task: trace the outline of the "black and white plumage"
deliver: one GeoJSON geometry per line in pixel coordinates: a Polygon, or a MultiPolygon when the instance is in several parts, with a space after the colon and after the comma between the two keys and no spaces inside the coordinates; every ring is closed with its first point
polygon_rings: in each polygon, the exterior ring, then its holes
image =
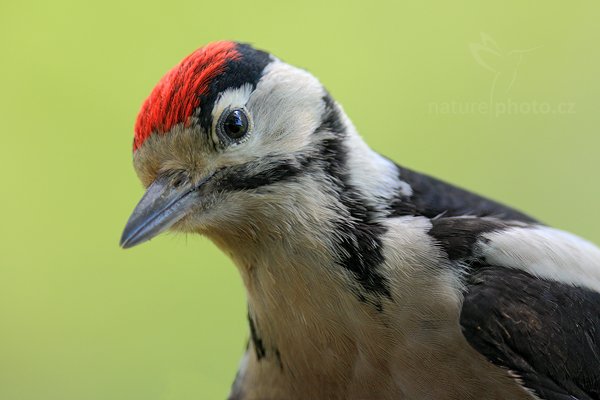
{"type": "Polygon", "coordinates": [[[139,116],[134,157],[135,168],[148,190],[129,220],[122,239],[123,247],[134,246],[168,229],[205,234],[231,257],[241,273],[248,294],[249,345],[232,388],[232,399],[600,399],[600,249],[577,236],[543,225],[527,215],[451,185],[401,167],[372,151],[362,140],[341,108],[312,75],[246,45],[227,42],[206,46],[191,69],[189,58],[164,77],[139,116]],[[201,93],[194,94],[194,112],[176,120],[170,112],[181,102],[192,102],[183,84],[170,81],[199,76],[212,70],[201,93]]]}

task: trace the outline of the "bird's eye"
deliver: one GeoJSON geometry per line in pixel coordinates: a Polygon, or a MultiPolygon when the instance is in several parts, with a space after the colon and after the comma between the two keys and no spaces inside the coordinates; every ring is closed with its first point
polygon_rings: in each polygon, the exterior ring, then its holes
{"type": "Polygon", "coordinates": [[[249,128],[248,118],[243,110],[239,109],[235,109],[225,113],[224,118],[222,118],[222,123],[221,128],[224,134],[228,136],[230,139],[237,140],[241,139],[247,132],[249,128]]]}

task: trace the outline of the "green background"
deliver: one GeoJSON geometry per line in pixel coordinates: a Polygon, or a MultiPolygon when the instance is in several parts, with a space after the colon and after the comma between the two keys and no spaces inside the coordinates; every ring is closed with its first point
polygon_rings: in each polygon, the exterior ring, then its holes
{"type": "Polygon", "coordinates": [[[143,191],[131,166],[132,125],[141,102],[164,73],[192,50],[212,40],[231,39],[250,42],[316,74],[342,104],[370,145],[400,163],[443,178],[516,206],[547,222],[600,243],[599,201],[600,52],[598,48],[600,6],[593,2],[527,5],[522,2],[327,2],[173,1],[161,3],[146,1],[77,2],[65,0],[25,2],[0,1],[0,400],[213,399],[225,397],[247,339],[243,286],[232,263],[205,238],[167,234],[135,249],[123,251],[117,245],[125,221],[143,191]],[[495,114],[505,105],[517,107],[518,112],[495,114]],[[532,111],[538,102],[553,110],[546,113],[532,111]]]}

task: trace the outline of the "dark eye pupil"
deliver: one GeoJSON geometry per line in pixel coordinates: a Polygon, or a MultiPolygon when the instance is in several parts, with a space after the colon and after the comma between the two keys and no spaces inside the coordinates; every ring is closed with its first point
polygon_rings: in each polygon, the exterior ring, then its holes
{"type": "Polygon", "coordinates": [[[234,139],[238,139],[245,135],[248,129],[248,121],[246,116],[243,111],[239,110],[232,110],[227,116],[224,122],[223,126],[225,133],[229,136],[234,139]]]}

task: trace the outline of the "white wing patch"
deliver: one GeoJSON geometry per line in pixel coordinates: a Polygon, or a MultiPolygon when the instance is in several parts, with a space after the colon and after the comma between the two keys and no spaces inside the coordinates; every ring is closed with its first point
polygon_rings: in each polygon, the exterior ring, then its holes
{"type": "Polygon", "coordinates": [[[494,265],[520,269],[538,277],[589,288],[600,292],[600,249],[593,244],[575,235],[553,228],[541,227],[527,228],[516,227],[483,235],[484,240],[478,242],[475,249],[476,254],[485,258],[487,263],[494,265]]]}

